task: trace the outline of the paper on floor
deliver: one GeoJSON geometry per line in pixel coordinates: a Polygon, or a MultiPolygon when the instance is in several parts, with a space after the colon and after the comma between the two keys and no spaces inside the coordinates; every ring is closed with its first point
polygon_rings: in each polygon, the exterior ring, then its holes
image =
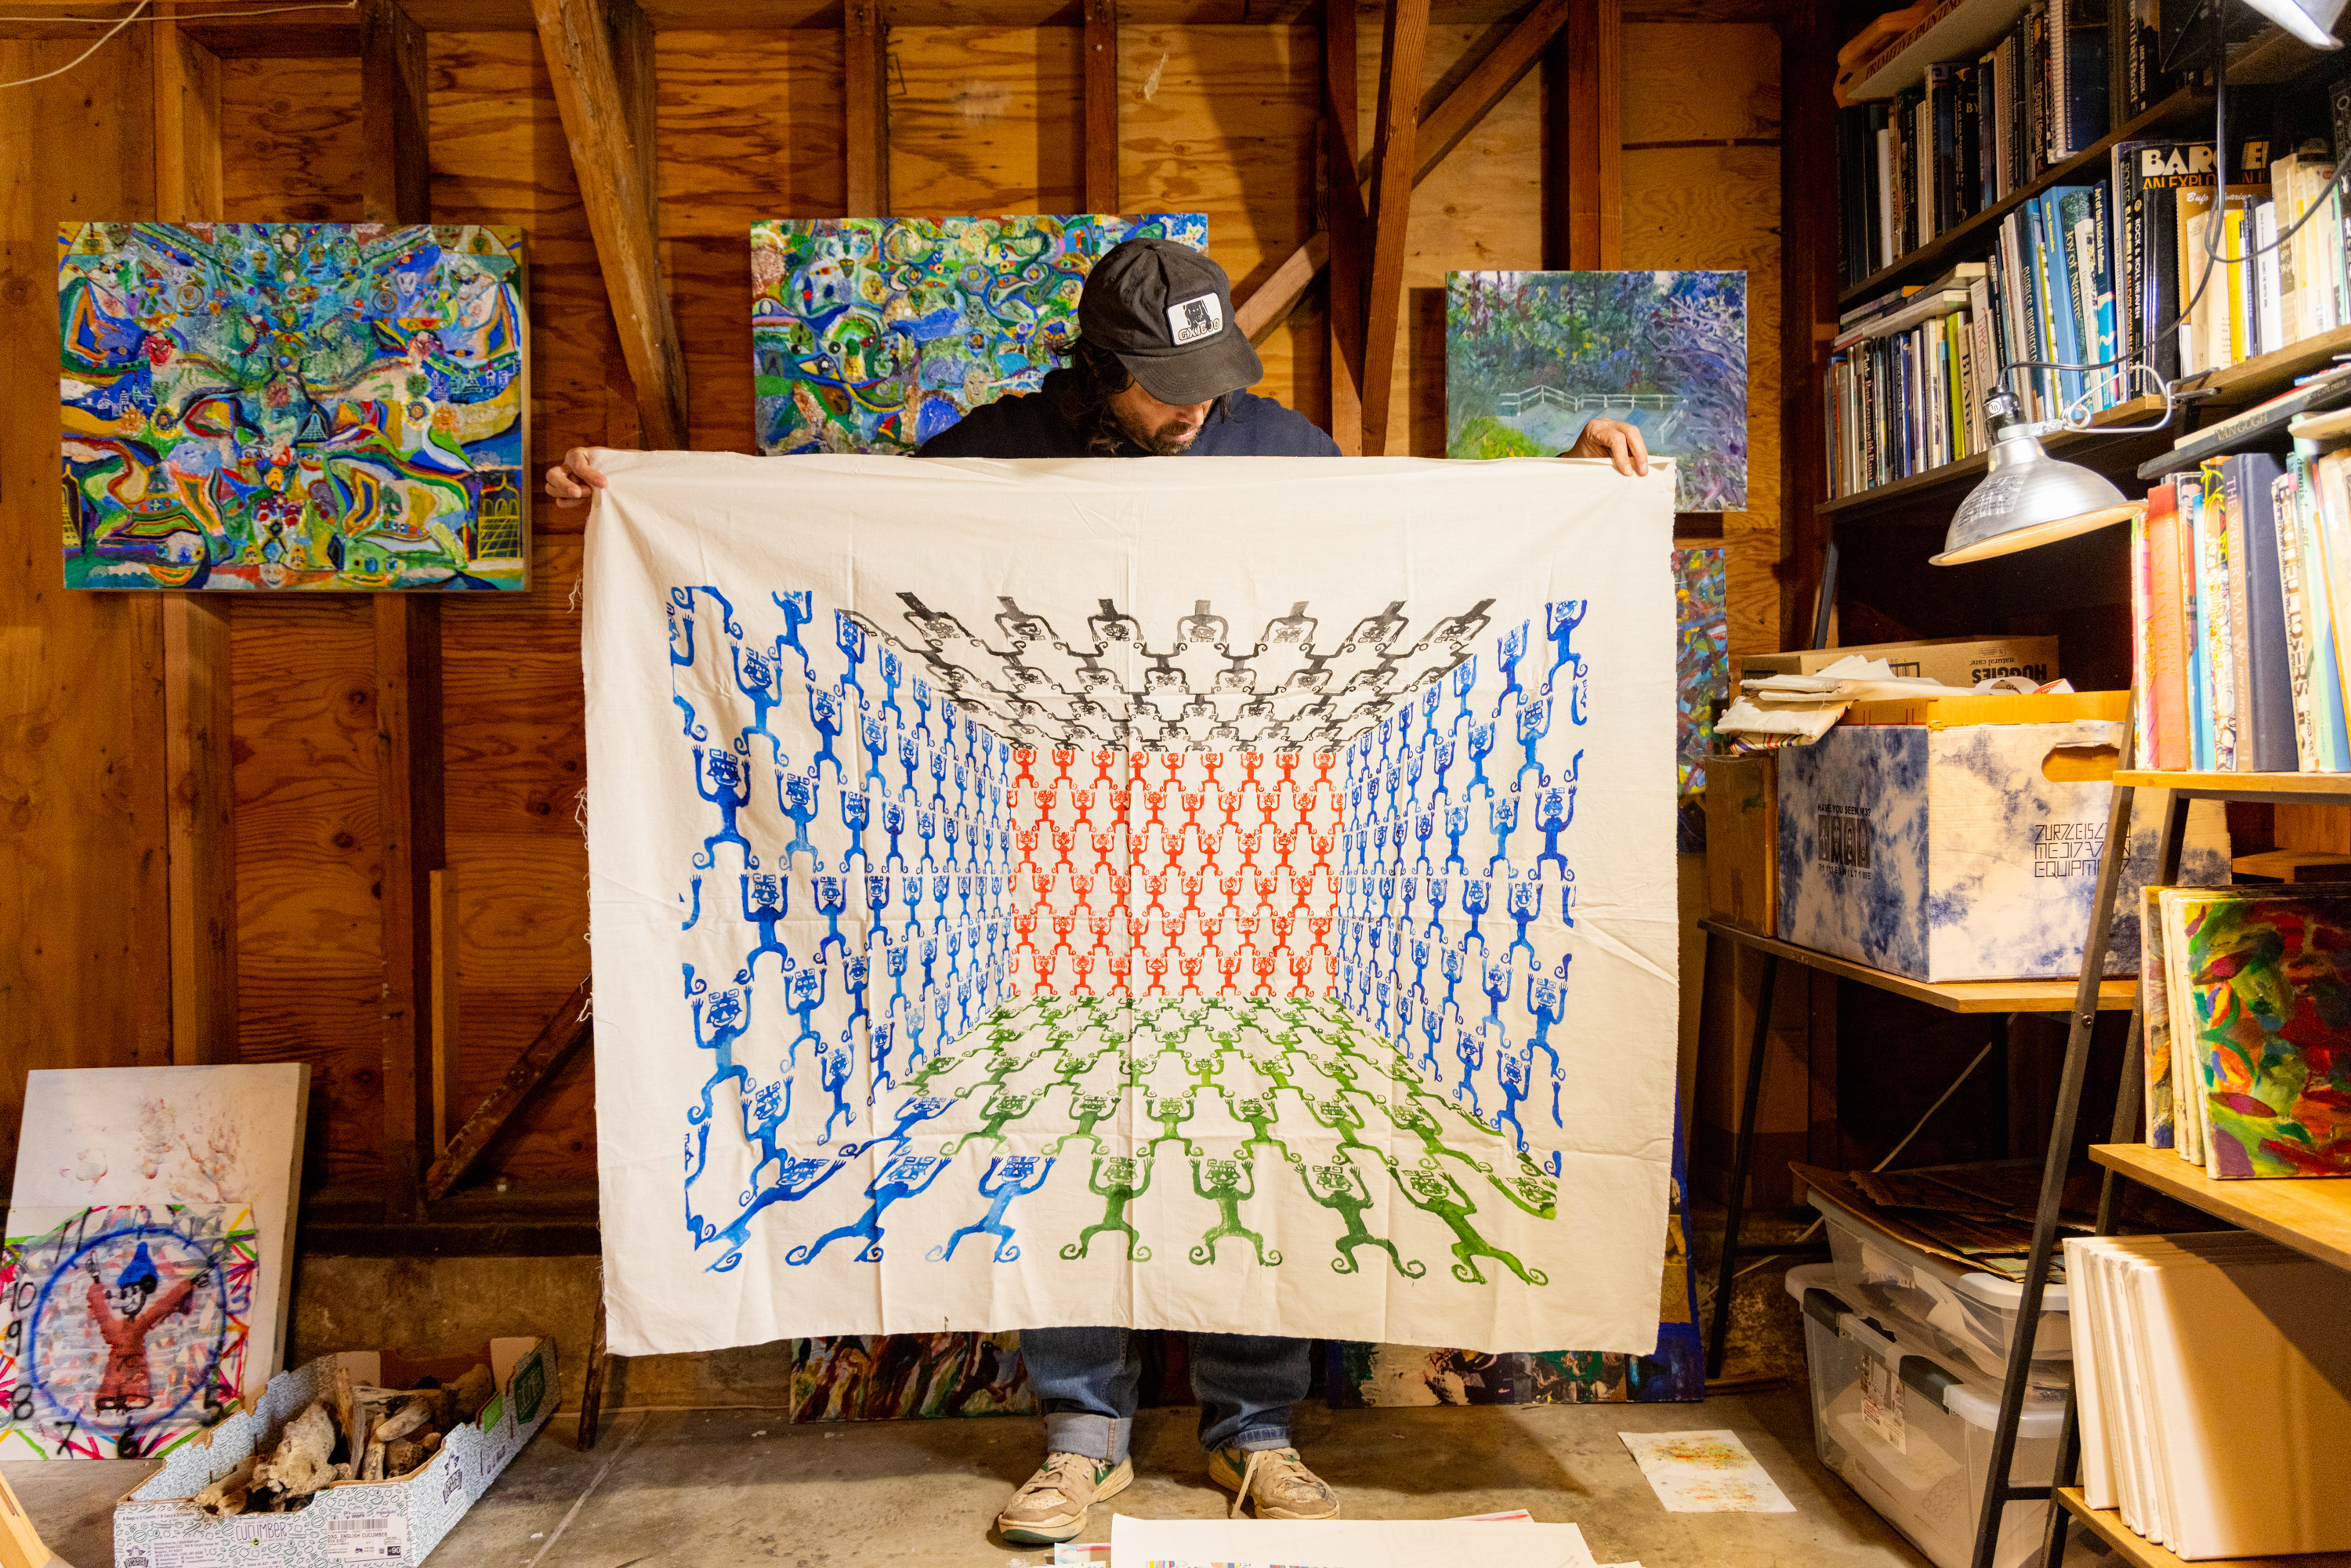
{"type": "Polygon", "coordinates": [[[1113,1523],[1110,1568],[1599,1568],[1576,1525],[1518,1521],[1503,1531],[1464,1521],[1268,1521],[1244,1519],[1155,1521],[1120,1516],[1113,1523]]]}
{"type": "Polygon", "coordinates": [[[1619,1433],[1667,1512],[1746,1511],[1752,1512],[1792,1512],[1796,1510],[1734,1433],[1727,1429],[1673,1433],[1619,1433]]]}

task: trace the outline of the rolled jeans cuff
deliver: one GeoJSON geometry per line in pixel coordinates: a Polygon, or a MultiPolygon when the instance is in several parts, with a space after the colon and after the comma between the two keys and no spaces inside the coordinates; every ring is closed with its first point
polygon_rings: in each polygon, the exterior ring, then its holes
{"type": "Polygon", "coordinates": [[[1132,1420],[1081,1412],[1046,1414],[1046,1447],[1049,1452],[1071,1452],[1113,1466],[1127,1458],[1132,1429],[1132,1420]]]}
{"type": "Polygon", "coordinates": [[[1283,1449],[1293,1446],[1287,1425],[1270,1425],[1259,1423],[1245,1428],[1232,1437],[1223,1446],[1244,1451],[1283,1449]]]}

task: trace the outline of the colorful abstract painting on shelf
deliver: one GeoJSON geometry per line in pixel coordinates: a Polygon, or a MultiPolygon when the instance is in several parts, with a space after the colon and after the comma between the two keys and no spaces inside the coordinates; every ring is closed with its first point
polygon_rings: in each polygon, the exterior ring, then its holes
{"type": "Polygon", "coordinates": [[[1130,236],[1157,236],[1207,250],[1207,218],[1199,214],[783,220],[752,225],[752,330],[758,449],[768,455],[822,452],[904,454],[997,397],[1035,392],[1077,334],[1077,306],[1085,276],[1102,253],[1130,236]]]}
{"type": "Polygon", "coordinates": [[[1676,460],[1678,512],[1741,512],[1747,506],[1747,274],[1711,271],[1481,272],[1449,273],[1447,319],[1447,455],[1456,458],[1547,456],[1569,450],[1592,418],[1603,416],[1638,426],[1650,453],[1676,460]]]}
{"type": "Polygon", "coordinates": [[[1687,802],[1705,789],[1705,759],[1714,747],[1714,720],[1720,706],[1728,701],[1729,678],[1726,555],[1720,548],[1679,549],[1675,552],[1677,637],[1677,676],[1678,796],[1687,802]]]}
{"type": "Polygon", "coordinates": [[[64,580],[70,588],[291,591],[519,590],[527,587],[529,514],[521,474],[528,448],[527,301],[521,231],[484,225],[74,223],[59,226],[64,580]]]}

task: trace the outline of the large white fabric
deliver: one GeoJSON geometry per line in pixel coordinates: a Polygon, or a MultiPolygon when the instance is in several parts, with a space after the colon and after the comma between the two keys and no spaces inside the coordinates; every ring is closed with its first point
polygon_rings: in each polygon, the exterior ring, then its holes
{"type": "Polygon", "coordinates": [[[1510,1349],[1654,1350],[1667,1202],[1676,1026],[1673,481],[1574,461],[1155,459],[1025,463],[609,453],[588,536],[586,653],[600,1153],[610,1344],[626,1355],[709,1349],[795,1335],[1119,1324],[1510,1349]]]}

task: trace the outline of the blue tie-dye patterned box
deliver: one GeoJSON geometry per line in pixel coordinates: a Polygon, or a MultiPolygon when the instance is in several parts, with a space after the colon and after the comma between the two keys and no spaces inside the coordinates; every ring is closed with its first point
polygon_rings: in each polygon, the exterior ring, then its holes
{"type": "MultiPolygon", "coordinates": [[[[2072,977],[2079,973],[2111,801],[2110,774],[2128,694],[2096,693],[2043,696],[1979,696],[1858,705],[1818,743],[1778,753],[1780,928],[1782,937],[1919,981],[2072,977]]],[[[2164,796],[2143,790],[2136,801],[2128,862],[2109,946],[2106,974],[2132,974],[2138,965],[2137,891],[2156,869],[2164,796]]],[[[2227,880],[2230,852],[2224,810],[2216,801],[2191,805],[2180,883],[2210,883],[2227,880]]]]}

